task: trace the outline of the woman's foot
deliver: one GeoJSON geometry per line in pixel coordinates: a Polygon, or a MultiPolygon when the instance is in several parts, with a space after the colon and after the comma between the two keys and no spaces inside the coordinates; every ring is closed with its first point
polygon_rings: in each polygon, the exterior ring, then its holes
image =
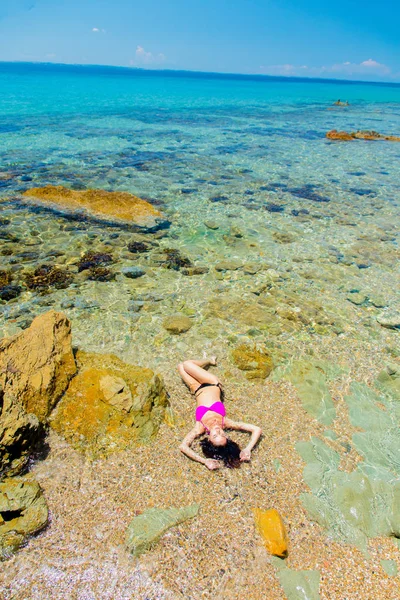
{"type": "Polygon", "coordinates": [[[209,362],[207,363],[211,366],[216,366],[217,362],[217,360],[216,356],[207,357],[207,354],[204,350],[203,355],[203,360],[209,362]]]}

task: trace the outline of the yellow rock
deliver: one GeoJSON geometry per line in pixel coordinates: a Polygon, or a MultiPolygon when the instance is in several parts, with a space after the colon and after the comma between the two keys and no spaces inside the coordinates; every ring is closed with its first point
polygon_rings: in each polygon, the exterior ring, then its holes
{"type": "Polygon", "coordinates": [[[287,556],[288,550],[288,542],[286,530],[283,521],[276,509],[271,509],[264,511],[257,508],[254,511],[256,525],[264,541],[264,545],[270,554],[283,558],[287,556]]]}
{"type": "Polygon", "coordinates": [[[264,379],[270,375],[274,365],[271,356],[265,351],[259,351],[256,347],[245,344],[241,344],[232,351],[232,357],[237,367],[245,372],[248,379],[264,379]]]}
{"type": "Polygon", "coordinates": [[[78,450],[86,454],[90,458],[96,458],[129,448],[134,444],[148,442],[157,434],[160,424],[165,418],[165,410],[169,405],[168,396],[162,378],[149,369],[125,363],[113,354],[94,354],[77,351],[76,356],[79,372],[72,380],[66,392],[51,415],[50,425],[78,450]]]}
{"type": "Polygon", "coordinates": [[[5,338],[0,341],[0,385],[3,389],[5,395],[15,398],[23,407],[26,412],[35,414],[41,422],[45,422],[53,408],[66,389],[70,380],[76,373],[76,366],[71,344],[71,329],[70,322],[64,314],[52,310],[35,318],[29,328],[10,338],[5,338]]]}
{"type": "Polygon", "coordinates": [[[162,217],[161,213],[148,202],[127,192],[112,192],[94,189],[82,190],[71,190],[62,186],[46,186],[39,188],[33,188],[24,192],[24,196],[44,204],[71,211],[80,211],[84,210],[90,215],[105,220],[119,221],[144,226],[154,226],[157,218],[162,217]]]}

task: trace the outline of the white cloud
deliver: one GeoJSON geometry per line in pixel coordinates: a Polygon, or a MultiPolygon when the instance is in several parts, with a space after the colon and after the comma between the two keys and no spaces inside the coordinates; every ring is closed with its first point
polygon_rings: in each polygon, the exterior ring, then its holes
{"type": "Polygon", "coordinates": [[[95,27],[92,29],[92,32],[99,32],[99,29],[95,27]]]}
{"type": "Polygon", "coordinates": [[[266,74],[275,75],[290,76],[329,77],[330,74],[333,77],[345,77],[380,76],[391,76],[391,70],[388,66],[378,62],[370,58],[360,63],[352,63],[348,61],[327,66],[311,67],[305,65],[299,66],[289,64],[266,66],[260,67],[260,71],[266,74]]]}
{"type": "Polygon", "coordinates": [[[166,59],[165,55],[161,53],[157,54],[153,54],[153,53],[145,50],[142,46],[138,45],[136,49],[135,55],[135,59],[130,61],[131,66],[156,65],[162,64],[166,59]]]}
{"type": "Polygon", "coordinates": [[[96,27],[94,27],[93,29],[92,27],[92,32],[99,33],[104,33],[107,31],[104,29],[100,29],[96,27]]]}

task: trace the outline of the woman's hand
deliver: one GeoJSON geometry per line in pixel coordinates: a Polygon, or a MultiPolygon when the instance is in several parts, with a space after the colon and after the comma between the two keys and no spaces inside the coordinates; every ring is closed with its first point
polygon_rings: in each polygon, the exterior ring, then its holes
{"type": "Polygon", "coordinates": [[[222,464],[221,461],[212,459],[207,459],[204,464],[210,470],[215,470],[221,468],[222,464]]]}
{"type": "Polygon", "coordinates": [[[241,462],[246,461],[250,461],[251,457],[251,451],[246,449],[245,449],[240,452],[240,460],[241,462]]]}

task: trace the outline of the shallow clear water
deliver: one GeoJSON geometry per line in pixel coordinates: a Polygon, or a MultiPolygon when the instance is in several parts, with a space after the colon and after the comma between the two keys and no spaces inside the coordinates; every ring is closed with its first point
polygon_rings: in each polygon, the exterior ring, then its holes
{"type": "MultiPolygon", "coordinates": [[[[130,333],[121,337],[121,324],[132,326],[138,315],[130,315],[126,305],[133,294],[155,286],[167,299],[149,310],[161,315],[185,309],[207,326],[204,294],[223,284],[210,274],[193,279],[155,266],[150,256],[137,258],[126,251],[130,233],[89,223],[77,225],[63,218],[22,205],[19,195],[30,187],[54,184],[80,189],[90,187],[128,191],[157,203],[172,222],[169,237],[158,242],[161,247],[177,247],[196,264],[212,266],[224,257],[266,265],[287,275],[283,287],[292,285],[315,298],[315,291],[308,288],[319,279],[298,277],[300,259],[321,258],[333,269],[356,243],[365,227],[383,232],[398,226],[398,174],[399,144],[383,142],[330,143],[324,133],[333,128],[340,130],[374,129],[387,134],[400,133],[400,85],[391,85],[217,76],[199,74],[148,72],[122,69],[19,64],[1,64],[0,68],[1,206],[3,221],[3,265],[11,266],[17,277],[42,264],[74,264],[87,248],[113,248],[118,256],[115,283],[82,282],[44,298],[25,288],[20,298],[3,303],[0,318],[8,334],[27,322],[27,316],[65,302],[65,298],[81,293],[100,308],[69,307],[73,316],[99,318],[99,311],[110,315],[115,306],[117,325],[105,318],[102,329],[83,334],[86,344],[110,343],[121,353],[131,341],[130,333]],[[133,260],[151,268],[147,276],[134,283],[119,275],[122,267],[133,260]],[[291,230],[295,242],[279,244],[273,235],[291,230]],[[351,103],[347,108],[331,106],[338,97],[351,103]],[[212,230],[204,224],[211,220],[220,228],[212,230]]],[[[343,293],[350,291],[352,277],[367,279],[367,289],[386,284],[380,268],[369,259],[368,269],[339,268],[343,293]]],[[[238,271],[216,276],[229,284],[229,292],[238,297],[261,276],[238,271]]],[[[147,314],[140,318],[148,325],[140,330],[156,333],[155,318],[147,314]]],[[[394,236],[385,242],[385,254],[398,250],[394,236]]],[[[191,336],[205,343],[204,328],[191,336]]],[[[320,299],[329,304],[327,284],[320,299]]],[[[386,294],[391,297],[390,263],[386,294]]],[[[334,282],[329,296],[337,295],[338,283],[334,282]]]]}
{"type": "MultiPolygon", "coordinates": [[[[36,315],[54,307],[71,317],[75,345],[89,351],[114,352],[127,361],[151,367],[164,375],[178,419],[177,428],[159,435],[160,448],[138,449],[140,460],[114,459],[94,469],[52,433],[50,458],[35,468],[55,516],[50,528],[15,559],[20,597],[32,586],[44,598],[54,579],[60,599],[73,581],[77,597],[117,597],[106,591],[110,577],[122,581],[128,598],[138,589],[137,573],[121,549],[118,566],[114,566],[114,510],[123,510],[125,522],[116,526],[118,540],[132,515],[132,496],[142,511],[149,502],[165,505],[200,496],[205,508],[194,539],[187,537],[186,561],[195,548],[229,570],[234,552],[238,583],[244,570],[255,576],[258,561],[253,562],[251,507],[272,501],[286,514],[293,514],[292,545],[302,538],[303,515],[297,499],[302,488],[301,466],[294,443],[321,432],[317,423],[299,407],[293,389],[270,378],[266,385],[249,383],[232,359],[231,350],[243,341],[270,350],[276,367],[311,354],[347,368],[345,378],[331,395],[340,412],[349,378],[370,382],[389,360],[398,360],[398,330],[381,327],[377,319],[381,314],[399,310],[399,143],[384,142],[329,142],[324,136],[329,129],[348,130],[371,129],[400,136],[400,86],[137,71],[111,68],[0,64],[0,263],[20,289],[18,297],[0,300],[0,331],[8,336],[27,326],[36,315]],[[238,474],[222,475],[210,490],[208,475],[189,462],[184,465],[176,450],[193,410],[175,371],[176,363],[187,357],[201,356],[203,349],[220,357],[219,374],[227,384],[230,408],[246,420],[259,423],[267,433],[252,463],[238,474]],[[154,203],[171,221],[170,230],[139,235],[122,228],[69,218],[26,204],[21,195],[27,188],[47,185],[129,191],[154,203]],[[68,270],[72,279],[65,288],[38,289],[27,285],[28,277],[42,264],[68,270]],[[93,281],[77,263],[87,251],[110,253],[111,281],[93,281]],[[226,506],[242,519],[225,531],[227,550],[216,541],[201,542],[202,527],[221,510],[216,527],[226,518],[226,506]],[[163,250],[172,248],[206,272],[188,277],[182,268],[167,268],[163,250]],[[97,523],[84,496],[108,498],[103,540],[97,537],[97,523]],[[183,335],[170,335],[163,326],[165,317],[179,313],[190,317],[193,327],[183,335]],[[134,240],[149,243],[149,252],[133,254],[127,245],[134,240]],[[146,273],[137,279],[124,277],[123,268],[137,265],[146,273]],[[87,557],[93,571],[70,560],[77,553],[87,557]],[[91,470],[83,489],[74,479],[81,470],[91,470]],[[273,459],[285,464],[280,474],[272,472],[273,459]],[[350,101],[348,107],[331,106],[337,98],[350,101]],[[116,490],[115,472],[127,480],[116,490]],[[131,464],[144,468],[132,480],[131,464]],[[220,504],[224,496],[240,504],[220,504]],[[52,557],[54,543],[60,554],[52,557]]],[[[154,551],[165,584],[173,589],[177,568],[185,597],[198,597],[180,555],[178,534],[166,551],[172,574],[154,551]]],[[[342,598],[343,548],[338,545],[334,559],[324,554],[334,572],[327,571],[324,597],[342,598]],[[336,580],[336,597],[329,586],[336,580]]],[[[297,568],[318,568],[318,552],[328,552],[322,533],[315,552],[315,530],[301,553],[296,551],[297,568]]],[[[352,440],[345,413],[334,422],[342,443],[352,440]]],[[[189,563],[206,594],[219,589],[218,584],[205,581],[199,565],[189,563]]],[[[165,597],[145,579],[149,594],[138,597],[165,597]]],[[[8,563],[5,578],[12,582],[14,564],[8,563]]],[[[348,598],[371,593],[365,588],[348,598]]],[[[271,567],[262,563],[260,573],[271,567]]]]}

